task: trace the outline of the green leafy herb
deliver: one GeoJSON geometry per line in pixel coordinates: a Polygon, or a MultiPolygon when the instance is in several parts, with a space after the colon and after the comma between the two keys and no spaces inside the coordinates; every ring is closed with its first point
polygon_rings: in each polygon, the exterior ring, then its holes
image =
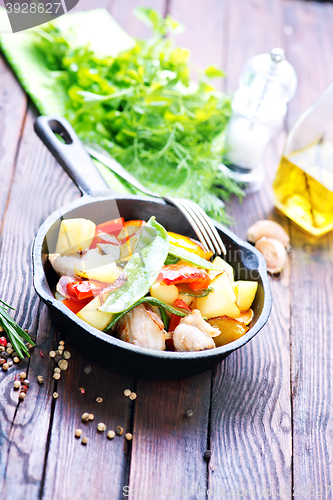
{"type": "Polygon", "coordinates": [[[183,317],[188,315],[190,311],[174,306],[172,306],[160,300],[150,296],[146,296],[134,303],[125,310],[113,315],[112,319],[108,326],[103,330],[106,331],[112,328],[125,314],[138,305],[145,303],[148,303],[155,306],[160,307],[173,314],[183,317]]]}
{"type": "Polygon", "coordinates": [[[11,317],[8,312],[10,308],[13,310],[15,309],[0,299],[0,303],[4,305],[0,305],[0,324],[5,330],[12,345],[14,349],[17,353],[19,357],[23,359],[25,354],[30,357],[29,351],[27,347],[23,341],[24,340],[34,346],[34,343],[30,337],[11,317]]]}
{"type": "Polygon", "coordinates": [[[206,289],[198,290],[193,290],[187,286],[186,285],[178,284],[177,287],[180,293],[184,295],[195,297],[204,297],[206,296],[214,290],[211,286],[206,289]]]}
{"type": "Polygon", "coordinates": [[[202,258],[197,255],[182,248],[169,243],[169,254],[170,254],[182,260],[184,260],[193,264],[200,268],[215,270],[221,271],[221,269],[211,262],[202,258]]]}
{"type": "Polygon", "coordinates": [[[152,191],[160,195],[186,197],[200,204],[204,210],[216,219],[227,221],[223,201],[233,193],[243,195],[237,183],[225,177],[218,167],[224,150],[224,133],[231,114],[231,99],[213,89],[206,79],[223,76],[223,72],[211,66],[200,74],[200,83],[196,84],[190,80],[189,51],[183,48],[174,48],[172,35],[181,29],[180,25],[169,16],[165,19],[151,9],[141,8],[136,10],[136,15],[153,28],[153,36],[148,41],[137,41],[134,47],[121,53],[115,57],[100,57],[88,47],[72,43],[73,31],[62,29],[50,23],[34,32],[39,60],[44,60],[45,70],[54,75],[54,85],[61,86],[67,98],[65,103],[67,117],[81,138],[87,142],[99,144],[152,191]]]}
{"type": "Polygon", "coordinates": [[[136,251],[132,256],[126,266],[123,272],[127,276],[127,280],[122,287],[111,292],[106,299],[100,310],[104,312],[113,313],[119,313],[133,307],[136,302],[141,298],[147,294],[151,286],[155,281],[163,265],[168,253],[168,236],[166,231],[160,224],[156,222],[155,217],[151,217],[145,226],[149,231],[142,231],[136,251]],[[152,232],[153,228],[156,231],[152,232]]]}

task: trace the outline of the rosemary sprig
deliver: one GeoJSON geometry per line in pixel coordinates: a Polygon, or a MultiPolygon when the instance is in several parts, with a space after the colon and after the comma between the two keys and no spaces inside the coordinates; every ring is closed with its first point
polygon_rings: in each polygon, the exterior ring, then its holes
{"type": "Polygon", "coordinates": [[[4,304],[0,306],[0,324],[6,332],[11,343],[14,349],[17,353],[19,357],[23,359],[25,354],[30,357],[29,351],[23,340],[24,340],[34,346],[34,343],[30,337],[11,317],[8,312],[9,309],[15,310],[14,308],[2,300],[0,298],[0,303],[4,304]],[[9,308],[6,311],[5,307],[9,308]]]}

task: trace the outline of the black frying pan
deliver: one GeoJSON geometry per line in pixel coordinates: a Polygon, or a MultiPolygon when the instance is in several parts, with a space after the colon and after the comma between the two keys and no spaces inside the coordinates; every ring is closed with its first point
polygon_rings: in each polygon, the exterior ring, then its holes
{"type": "Polygon", "coordinates": [[[35,123],[35,131],[55,157],[83,194],[82,198],[69,204],[50,215],[40,228],[36,236],[33,249],[34,285],[38,294],[47,305],[53,320],[66,338],[86,355],[106,363],[112,370],[141,377],[148,377],[169,379],[187,377],[203,372],[220,362],[232,352],[246,344],[267,322],[271,308],[271,295],[264,258],[256,249],[219,224],[214,223],[225,244],[227,251],[226,259],[235,269],[235,279],[258,281],[258,291],[253,305],[254,315],[250,330],[241,338],[227,345],[214,349],[192,353],[164,352],[138,347],[120,340],[96,329],[80,319],[59,301],[55,299],[52,292],[57,282],[57,277],[47,258],[48,254],[54,252],[61,220],[61,218],[87,218],[98,224],[116,217],[115,206],[125,220],[141,219],[146,221],[153,215],[168,231],[172,231],[195,238],[193,230],[183,215],[175,207],[158,200],[118,194],[109,189],[103,179],[98,173],[90,157],[86,152],[71,126],[65,119],[43,116],[38,118],[35,123]],[[62,137],[63,141],[59,140],[58,136],[62,137]]]}

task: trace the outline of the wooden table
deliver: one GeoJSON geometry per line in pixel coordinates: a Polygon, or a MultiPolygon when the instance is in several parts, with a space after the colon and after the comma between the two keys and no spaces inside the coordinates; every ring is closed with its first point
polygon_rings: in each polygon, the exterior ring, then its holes
{"type": "Polygon", "coordinates": [[[297,71],[299,82],[297,93],[290,105],[285,125],[277,134],[266,155],[267,181],[261,192],[248,196],[241,205],[234,199],[229,208],[235,219],[234,231],[245,238],[247,227],[256,220],[269,217],[280,222],[290,234],[292,246],[289,265],[279,280],[272,279],[273,309],[268,325],[245,347],[234,353],[215,369],[191,379],[168,382],[147,382],[117,375],[84,358],[71,346],[66,346],[72,355],[68,369],[58,383],[52,378],[53,366],[48,354],[62,336],[50,322],[47,310],[35,294],[32,282],[31,246],[39,225],[55,209],[79,196],[79,192],[32,131],[36,113],[4,60],[0,58],[0,215],[1,219],[0,296],[16,307],[16,320],[36,336],[37,345],[31,358],[0,374],[0,499],[114,500],[124,495],[133,498],[252,498],[332,498],[333,452],[332,368],[333,286],[332,258],[333,234],[316,241],[274,211],[271,184],[288,130],[298,116],[318,97],[333,78],[333,5],[293,0],[81,0],[76,10],[105,6],[132,36],[148,36],[148,29],[132,16],[131,12],[137,4],[151,5],[163,13],[170,13],[186,25],[187,31],[178,37],[178,43],[191,49],[194,62],[201,66],[215,64],[227,70],[227,78],[220,84],[227,92],[236,90],[242,65],[252,56],[280,45],[297,71]],[[119,425],[135,435],[131,443],[118,436],[112,442],[96,432],[96,422],[105,422],[109,430],[119,425]],[[27,369],[31,385],[24,403],[19,404],[13,385],[14,376],[27,369]],[[86,447],[73,437],[75,429],[82,426],[80,417],[84,411],[95,413],[95,421],[85,428],[89,441],[86,447]],[[134,402],[122,394],[127,387],[139,394],[134,402]],[[44,375],[44,386],[36,383],[36,375],[44,375]],[[191,419],[183,415],[189,408],[195,413],[191,419]],[[207,449],[211,451],[210,461],[203,457],[207,449]],[[93,369],[89,375],[83,371],[88,364],[93,369]],[[103,402],[98,404],[95,397],[103,397],[103,402]],[[56,390],[58,399],[51,397],[56,390]]]}

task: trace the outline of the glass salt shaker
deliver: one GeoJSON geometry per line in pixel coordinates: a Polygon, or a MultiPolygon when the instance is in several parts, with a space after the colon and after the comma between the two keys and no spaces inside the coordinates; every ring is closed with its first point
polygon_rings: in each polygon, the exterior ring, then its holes
{"type": "Polygon", "coordinates": [[[296,74],[291,64],[286,61],[284,51],[279,48],[274,48],[270,54],[260,54],[250,59],[243,68],[240,78],[240,87],[236,92],[232,104],[233,113],[227,129],[226,140],[226,152],[220,167],[223,172],[243,185],[245,192],[255,192],[262,186],[265,174],[262,158],[266,148],[271,138],[274,128],[282,122],[287,110],[287,104],[295,94],[297,85],[297,79],[296,74]]]}

